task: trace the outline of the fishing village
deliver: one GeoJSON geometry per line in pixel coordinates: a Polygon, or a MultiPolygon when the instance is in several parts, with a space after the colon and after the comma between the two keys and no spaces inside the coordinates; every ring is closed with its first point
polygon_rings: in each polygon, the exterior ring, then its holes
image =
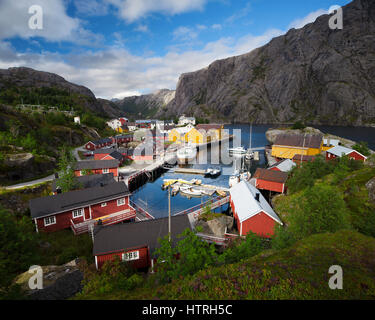
{"type": "Polygon", "coordinates": [[[75,160],[70,167],[80,187],[73,190],[62,190],[64,173],[56,172],[52,184],[53,195],[30,199],[30,211],[36,232],[55,232],[69,228],[74,235],[89,234],[93,244],[93,253],[96,268],[100,270],[106,261],[112,261],[118,257],[123,261],[129,262],[135,268],[153,273],[156,260],[155,252],[160,238],[169,235],[174,242],[185,229],[195,230],[199,225],[199,232],[195,231],[201,240],[225,248],[235,239],[244,238],[250,232],[265,239],[272,238],[276,226],[284,224],[272,204],[272,197],[287,193],[287,179],[293,168],[312,161],[321,153],[327,161],[344,156],[364,163],[368,157],[353,149],[343,146],[344,140],[330,138],[315,132],[299,134],[295,132],[281,131],[270,145],[264,135],[254,134],[252,124],[238,129],[226,130],[223,125],[213,124],[195,125],[195,119],[181,116],[179,126],[161,121],[140,120],[132,124],[125,118],[114,119],[106,123],[120,134],[115,136],[88,142],[83,146],[74,150],[75,160]],[[200,218],[211,212],[214,218],[207,220],[200,218]],[[237,141],[236,136],[246,136],[243,141],[237,141]],[[227,162],[222,164],[226,156],[227,162]]]}

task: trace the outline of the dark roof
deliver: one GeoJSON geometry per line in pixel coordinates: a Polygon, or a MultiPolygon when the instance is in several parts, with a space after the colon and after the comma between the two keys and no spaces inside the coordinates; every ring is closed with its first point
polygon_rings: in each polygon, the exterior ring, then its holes
{"type": "Polygon", "coordinates": [[[127,138],[132,138],[133,136],[133,134],[132,133],[128,133],[130,134],[119,135],[115,137],[116,139],[127,138]]]}
{"type": "Polygon", "coordinates": [[[302,161],[313,161],[315,160],[315,156],[303,155],[302,156],[297,154],[295,156],[294,154],[293,161],[301,161],[301,157],[302,159],[302,161]]]}
{"type": "Polygon", "coordinates": [[[219,124],[198,124],[195,128],[198,130],[202,129],[207,131],[213,129],[218,130],[223,128],[223,125],[219,124]]]}
{"type": "Polygon", "coordinates": [[[83,207],[93,203],[102,202],[118,197],[129,195],[129,191],[124,182],[117,182],[101,187],[101,186],[80,190],[72,191],[60,194],[30,200],[29,205],[32,218],[37,218],[54,214],[72,209],[83,207]]]}
{"type": "Polygon", "coordinates": [[[297,147],[301,147],[305,146],[307,148],[320,148],[321,144],[323,140],[323,135],[307,135],[305,136],[301,134],[280,134],[282,135],[278,135],[273,145],[292,146],[297,147]]]}
{"type": "Polygon", "coordinates": [[[119,167],[119,161],[117,160],[85,160],[83,161],[79,161],[74,164],[73,167],[74,170],[82,170],[89,169],[93,170],[95,169],[112,168],[119,167]]]}
{"type": "MultiPolygon", "coordinates": [[[[151,255],[153,255],[155,249],[159,246],[158,239],[168,235],[168,217],[159,219],[143,221],[139,222],[122,224],[118,224],[110,226],[96,226],[94,230],[94,235],[93,254],[98,255],[106,253],[115,252],[126,249],[136,248],[144,246],[148,246],[150,250],[151,255]]],[[[188,228],[191,229],[191,225],[187,215],[171,216],[171,236],[173,244],[176,244],[179,235],[188,228]]]]}
{"type": "MultiPolygon", "coordinates": [[[[108,173],[110,174],[95,174],[76,177],[75,178],[78,184],[82,186],[83,189],[88,188],[97,187],[95,186],[100,186],[100,184],[108,185],[108,184],[116,182],[113,177],[113,173],[108,173]]],[[[52,183],[52,191],[56,193],[56,189],[59,184],[59,179],[55,179],[52,183]]]]}
{"type": "Polygon", "coordinates": [[[258,178],[263,180],[275,182],[280,183],[285,183],[288,177],[288,173],[280,171],[269,170],[261,168],[258,168],[255,173],[254,176],[254,178],[258,178]]]}
{"type": "Polygon", "coordinates": [[[113,153],[108,154],[115,159],[119,161],[122,161],[123,157],[123,155],[119,152],[115,150],[116,151],[111,152],[113,153]]]}
{"type": "Polygon", "coordinates": [[[105,138],[95,141],[92,142],[96,145],[99,145],[108,143],[112,143],[113,142],[112,138],[105,138]]]}
{"type": "Polygon", "coordinates": [[[109,154],[115,150],[117,149],[114,147],[108,147],[106,148],[97,149],[93,151],[92,150],[93,154],[109,154]]]}

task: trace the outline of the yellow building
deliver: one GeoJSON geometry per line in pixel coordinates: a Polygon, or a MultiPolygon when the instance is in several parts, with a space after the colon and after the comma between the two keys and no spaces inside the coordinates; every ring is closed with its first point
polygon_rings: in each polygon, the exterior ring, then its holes
{"type": "Polygon", "coordinates": [[[275,142],[272,147],[272,151],[271,156],[282,159],[292,159],[296,155],[301,155],[314,156],[321,153],[323,149],[323,139],[322,135],[306,135],[288,134],[278,135],[275,142]]]}
{"type": "Polygon", "coordinates": [[[119,127],[116,129],[117,132],[122,133],[129,133],[130,131],[127,125],[123,125],[119,127]]]}
{"type": "Polygon", "coordinates": [[[195,129],[199,132],[202,137],[201,143],[207,140],[207,142],[220,140],[222,137],[222,131],[224,128],[224,126],[220,124],[198,124],[195,129]]]}
{"type": "Polygon", "coordinates": [[[171,142],[178,144],[184,143],[186,141],[185,139],[185,135],[192,129],[189,127],[177,127],[179,128],[175,128],[169,132],[168,136],[168,140],[171,142]]]}

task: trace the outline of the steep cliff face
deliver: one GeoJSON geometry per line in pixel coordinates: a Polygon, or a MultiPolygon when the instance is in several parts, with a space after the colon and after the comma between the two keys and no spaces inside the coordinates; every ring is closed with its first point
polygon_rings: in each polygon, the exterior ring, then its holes
{"type": "Polygon", "coordinates": [[[21,67],[19,68],[0,69],[0,98],[2,103],[9,104],[18,104],[22,102],[22,96],[24,104],[37,104],[39,100],[41,104],[46,101],[50,104],[70,103],[74,100],[74,104],[79,105],[83,108],[98,114],[111,117],[122,115],[123,113],[119,110],[110,101],[96,98],[92,91],[85,87],[68,82],[61,76],[51,73],[39,71],[29,68],[21,67]],[[28,99],[31,101],[26,101],[28,99]]]}
{"type": "Polygon", "coordinates": [[[154,93],[146,95],[127,97],[121,100],[114,101],[115,105],[122,111],[126,113],[128,116],[136,118],[143,117],[153,117],[157,112],[162,112],[167,105],[174,99],[175,95],[175,91],[166,89],[162,89],[154,93]]]}
{"type": "Polygon", "coordinates": [[[266,45],[247,54],[214,62],[207,68],[194,72],[181,75],[177,87],[175,99],[157,114],[171,116],[185,114],[209,118],[214,121],[233,121],[263,123],[293,122],[297,120],[302,120],[312,124],[342,124],[361,125],[375,122],[375,0],[356,0],[343,8],[344,22],[344,30],[331,30],[328,23],[330,16],[324,15],[302,29],[291,29],[286,35],[275,38],[266,45]]]}

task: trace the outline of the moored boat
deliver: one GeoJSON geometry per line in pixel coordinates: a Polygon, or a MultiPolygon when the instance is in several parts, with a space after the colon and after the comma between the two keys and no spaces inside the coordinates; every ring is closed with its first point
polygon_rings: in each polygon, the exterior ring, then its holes
{"type": "Polygon", "coordinates": [[[196,147],[190,146],[184,146],[184,147],[178,150],[177,153],[177,159],[179,164],[186,164],[193,161],[196,157],[197,153],[196,147]]]}

